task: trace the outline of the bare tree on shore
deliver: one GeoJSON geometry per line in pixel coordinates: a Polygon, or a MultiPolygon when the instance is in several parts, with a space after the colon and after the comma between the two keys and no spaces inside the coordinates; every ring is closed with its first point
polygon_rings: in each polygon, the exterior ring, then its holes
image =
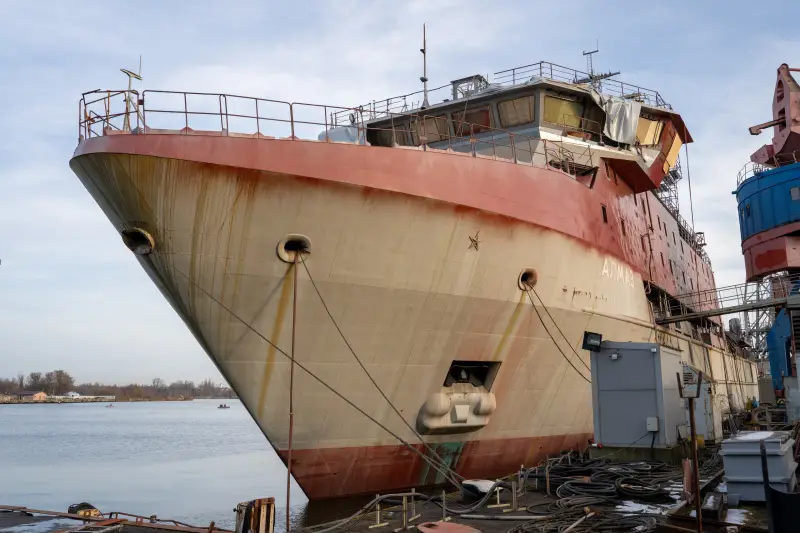
{"type": "Polygon", "coordinates": [[[62,396],[70,392],[76,392],[85,396],[115,396],[119,399],[147,400],[190,398],[236,398],[235,394],[223,383],[215,383],[209,378],[197,385],[191,380],[179,380],[169,383],[160,378],[154,378],[149,385],[141,384],[113,385],[98,383],[88,383],[76,384],[74,377],[64,370],[55,370],[46,373],[32,372],[26,377],[20,373],[16,378],[4,379],[0,378],[0,394],[10,394],[22,390],[43,391],[50,395],[62,396]]]}

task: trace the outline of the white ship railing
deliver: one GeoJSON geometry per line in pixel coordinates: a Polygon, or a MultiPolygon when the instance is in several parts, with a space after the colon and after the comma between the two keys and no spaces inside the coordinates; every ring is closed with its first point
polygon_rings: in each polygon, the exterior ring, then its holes
{"type": "Polygon", "coordinates": [[[766,170],[771,168],[760,163],[748,162],[744,166],[739,172],[737,176],[737,188],[744,181],[766,170]]]}
{"type": "MultiPolygon", "coordinates": [[[[344,126],[340,117],[348,117],[346,126],[354,130],[353,143],[365,145],[367,114],[364,109],[282,101],[236,95],[206,93],[147,90],[140,93],[134,90],[101,90],[85,93],[79,101],[79,142],[90,138],[115,135],[171,134],[335,142],[330,129],[344,126]]],[[[581,144],[570,143],[568,147],[562,142],[469,123],[458,123],[460,135],[442,134],[436,141],[402,148],[489,158],[533,166],[548,167],[574,176],[596,165],[590,145],[577,151],[581,144]]],[[[441,118],[413,113],[392,114],[387,128],[370,127],[370,131],[399,133],[413,121],[419,121],[422,133],[427,131],[426,122],[441,118]]],[[[581,131],[594,134],[599,125],[587,123],[577,126],[564,126],[566,134],[581,131]]]]}

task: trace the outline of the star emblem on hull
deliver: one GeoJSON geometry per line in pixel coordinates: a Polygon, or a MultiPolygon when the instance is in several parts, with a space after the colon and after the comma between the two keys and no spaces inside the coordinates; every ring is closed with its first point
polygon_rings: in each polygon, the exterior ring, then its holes
{"type": "Polygon", "coordinates": [[[473,248],[477,251],[479,250],[479,246],[480,242],[479,236],[480,230],[478,230],[474,237],[470,236],[469,238],[471,242],[468,249],[473,249],[473,248]]]}

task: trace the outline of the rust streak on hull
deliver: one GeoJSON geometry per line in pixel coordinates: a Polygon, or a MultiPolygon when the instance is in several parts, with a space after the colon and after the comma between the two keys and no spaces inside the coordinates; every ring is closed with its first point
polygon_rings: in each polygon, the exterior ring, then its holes
{"type": "MultiPolygon", "coordinates": [[[[282,283],[278,305],[270,337],[272,344],[268,345],[266,358],[260,386],[258,401],[258,410],[259,416],[263,416],[266,403],[266,397],[275,362],[276,350],[275,343],[280,337],[288,307],[291,290],[291,284],[284,280],[282,283]]],[[[293,274],[296,275],[296,268],[293,274]]]]}

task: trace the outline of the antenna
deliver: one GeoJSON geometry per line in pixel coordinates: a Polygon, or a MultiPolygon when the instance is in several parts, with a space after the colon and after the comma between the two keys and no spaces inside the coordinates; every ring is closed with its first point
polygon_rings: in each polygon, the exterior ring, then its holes
{"type": "Polygon", "coordinates": [[[141,73],[142,57],[140,54],[139,69],[139,74],[126,69],[120,69],[128,78],[128,87],[125,99],[125,112],[123,124],[123,131],[130,131],[130,111],[131,107],[137,108],[137,104],[133,103],[131,98],[132,84],[132,80],[135,79],[139,81],[142,81],[141,73]]]}
{"type": "Polygon", "coordinates": [[[598,53],[599,51],[599,41],[596,41],[596,46],[594,50],[588,51],[583,51],[583,55],[587,57],[587,71],[588,77],[574,80],[574,83],[578,84],[590,82],[592,86],[600,90],[600,81],[620,74],[620,71],[601,74],[595,74],[593,67],[593,54],[598,53]]]}
{"type": "Polygon", "coordinates": [[[590,78],[594,78],[593,61],[593,54],[599,52],[599,41],[596,41],[596,46],[594,50],[590,51],[583,51],[583,55],[587,57],[587,71],[590,78]]]}
{"type": "Polygon", "coordinates": [[[427,65],[427,56],[426,33],[426,24],[423,24],[423,47],[419,50],[423,55],[423,76],[419,78],[423,83],[423,101],[421,107],[423,109],[427,108],[429,104],[428,99],[428,88],[427,65]]]}

